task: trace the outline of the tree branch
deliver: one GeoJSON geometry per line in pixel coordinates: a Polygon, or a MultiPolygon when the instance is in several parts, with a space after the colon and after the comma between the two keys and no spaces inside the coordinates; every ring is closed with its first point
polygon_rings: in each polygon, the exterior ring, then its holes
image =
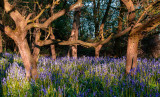
{"type": "MultiPolygon", "coordinates": [[[[27,20],[29,18],[26,19],[27,21],[27,23],[33,22],[38,19],[39,19],[39,18],[43,13],[44,11],[50,7],[52,6],[48,5],[44,8],[46,9],[42,9],[40,13],[33,19],[31,20],[27,20]]],[[[29,15],[26,17],[29,17],[30,13],[29,15]]]]}
{"type": "Polygon", "coordinates": [[[66,9],[64,9],[56,13],[49,18],[42,24],[36,23],[32,23],[28,25],[27,25],[25,29],[28,30],[34,27],[43,28],[47,28],[50,23],[60,17],[64,15],[65,13],[75,9],[83,6],[82,1],[83,0],[78,0],[75,4],[71,5],[68,10],[66,9]]]}
{"type": "Polygon", "coordinates": [[[140,33],[145,32],[149,32],[150,31],[159,25],[160,25],[160,12],[159,14],[154,17],[153,17],[150,19],[145,21],[144,23],[137,27],[133,27],[132,32],[131,30],[130,35],[132,35],[136,33],[142,34],[140,33]]]}
{"type": "Polygon", "coordinates": [[[104,35],[103,31],[104,33],[103,28],[104,30],[104,25],[107,19],[110,7],[112,0],[109,0],[108,5],[107,3],[107,8],[104,16],[102,20],[102,22],[100,26],[100,35],[102,37],[100,37],[102,41],[104,38],[103,33],[104,35]]]}
{"type": "MultiPolygon", "coordinates": [[[[80,40],[70,41],[64,41],[52,39],[48,40],[41,41],[43,40],[37,40],[37,41],[36,45],[41,46],[52,44],[65,45],[80,45],[86,47],[92,47],[96,48],[97,46],[102,45],[109,42],[112,38],[117,38],[125,34],[131,30],[131,27],[127,28],[123,31],[114,35],[113,33],[106,39],[105,40],[93,43],[85,42],[80,40]]],[[[39,39],[41,38],[36,38],[39,39]]]]}

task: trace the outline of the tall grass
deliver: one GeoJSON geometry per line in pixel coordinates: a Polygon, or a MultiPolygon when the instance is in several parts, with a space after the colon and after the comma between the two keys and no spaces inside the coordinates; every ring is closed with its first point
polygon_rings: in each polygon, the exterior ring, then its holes
{"type": "Polygon", "coordinates": [[[54,61],[50,58],[40,57],[38,63],[38,68],[39,78],[36,82],[33,80],[29,81],[25,80],[25,73],[22,61],[19,56],[14,54],[4,53],[2,58],[0,58],[0,76],[1,80],[0,89],[1,96],[13,96],[18,97],[16,96],[25,97],[66,97],[82,97],[87,96],[92,97],[96,96],[115,97],[144,97],[142,96],[148,97],[152,96],[153,97],[160,97],[160,59],[156,60],[154,59],[150,60],[144,59],[138,59],[138,64],[136,72],[134,76],[125,75],[125,65],[126,59],[125,57],[121,58],[115,58],[103,57],[96,59],[93,57],[83,57],[76,60],[71,58],[63,57],[58,59],[54,61]]]}

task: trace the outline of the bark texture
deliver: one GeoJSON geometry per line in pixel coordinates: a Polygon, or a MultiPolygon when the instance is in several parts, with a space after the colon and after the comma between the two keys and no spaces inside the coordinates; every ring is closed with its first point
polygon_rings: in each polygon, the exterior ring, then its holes
{"type": "MultiPolygon", "coordinates": [[[[55,61],[56,57],[55,45],[53,44],[50,45],[52,57],[53,61],[54,59],[55,61]]],[[[50,39],[55,39],[55,37],[53,33],[52,27],[49,27],[49,30],[51,34],[50,37],[50,39]]],[[[50,15],[53,16],[54,14],[54,9],[53,11],[54,6],[54,4],[50,9],[50,15]]],[[[66,2],[65,0],[64,7],[66,3],[66,2]]],[[[52,26],[52,25],[51,24],[51,26],[52,26]]]]}
{"type": "Polygon", "coordinates": [[[138,51],[137,53],[138,47],[139,37],[135,36],[131,36],[128,38],[127,53],[126,68],[126,73],[129,74],[131,69],[135,69],[131,72],[134,72],[136,70],[137,62],[137,55],[138,51]]]}
{"type": "MultiPolygon", "coordinates": [[[[50,45],[51,49],[52,59],[55,60],[56,58],[56,56],[55,45],[52,44],[50,45]]],[[[55,39],[55,36],[53,34],[49,37],[52,39],[55,39]]],[[[51,33],[53,33],[52,31],[51,33]]]]}
{"type": "Polygon", "coordinates": [[[97,45],[99,46],[95,47],[95,58],[99,58],[100,50],[102,47],[102,45],[97,45]]]}

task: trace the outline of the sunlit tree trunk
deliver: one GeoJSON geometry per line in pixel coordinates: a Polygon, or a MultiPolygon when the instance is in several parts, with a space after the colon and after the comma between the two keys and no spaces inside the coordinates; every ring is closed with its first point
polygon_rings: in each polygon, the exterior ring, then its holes
{"type": "MultiPolygon", "coordinates": [[[[0,35],[0,53],[2,53],[3,49],[3,45],[2,42],[3,44],[2,39],[2,35],[1,30],[5,29],[2,27],[1,26],[0,35]]],[[[2,21],[0,19],[0,24],[2,24],[2,21]]]]}
{"type": "MultiPolygon", "coordinates": [[[[57,59],[56,58],[56,54],[55,45],[53,44],[50,45],[52,57],[53,60],[57,59]]],[[[50,27],[50,32],[51,34],[50,39],[55,39],[55,37],[53,33],[52,27],[50,27]]],[[[54,6],[53,5],[50,9],[50,15],[51,17],[54,13],[54,9],[53,11],[54,6]]],[[[52,26],[52,25],[51,24],[51,26],[52,26]]]]}
{"type": "Polygon", "coordinates": [[[3,49],[2,45],[2,41],[1,30],[0,33],[0,53],[2,53],[3,49]]]}
{"type": "MultiPolygon", "coordinates": [[[[63,15],[67,12],[77,8],[83,7],[82,0],[77,0],[77,2],[69,7],[69,9],[64,9],[56,13],[52,16],[47,19],[44,23],[35,23],[35,19],[36,20],[41,16],[44,11],[43,9],[39,14],[39,15],[32,19],[30,19],[32,15],[31,13],[26,16],[21,15],[16,9],[14,6],[14,5],[9,4],[8,0],[1,0],[5,2],[3,3],[5,12],[8,13],[15,23],[16,27],[15,30],[13,30],[8,26],[5,27],[4,31],[9,37],[13,39],[18,47],[20,53],[26,70],[26,78],[30,78],[31,74],[34,79],[38,78],[38,76],[36,60],[35,61],[32,57],[28,43],[26,37],[28,30],[32,29],[30,28],[36,28],[34,27],[41,28],[47,28],[51,22],[63,15]]],[[[41,41],[41,46],[46,45],[44,44],[49,44],[48,42],[46,43],[45,41],[41,41]]]]}
{"type": "Polygon", "coordinates": [[[126,68],[126,72],[128,75],[131,69],[132,69],[134,70],[130,73],[134,73],[136,69],[137,63],[137,57],[138,51],[137,53],[138,48],[138,44],[139,40],[140,40],[138,36],[131,36],[128,38],[127,53],[126,68]]]}
{"type": "MultiPolygon", "coordinates": [[[[35,40],[33,44],[34,44],[33,51],[32,55],[34,60],[37,62],[38,61],[38,57],[40,52],[40,46],[38,46],[38,40],[40,40],[40,37],[41,33],[39,28],[35,28],[33,33],[34,33],[35,40]]],[[[37,20],[37,22],[38,22],[38,21],[37,20]]]]}
{"type": "Polygon", "coordinates": [[[102,47],[102,45],[98,45],[95,49],[95,58],[99,58],[100,50],[102,47]]]}
{"type": "MultiPolygon", "coordinates": [[[[51,44],[53,45],[50,45],[51,49],[52,59],[55,60],[56,58],[56,56],[55,45],[51,44]]],[[[52,39],[55,39],[55,36],[53,34],[49,37],[52,39]]],[[[53,33],[52,31],[51,33],[53,33]]]]}
{"type": "MultiPolygon", "coordinates": [[[[32,44],[34,44],[32,48],[33,48],[33,50],[32,54],[33,58],[35,61],[36,63],[38,60],[38,56],[40,52],[40,48],[37,44],[37,42],[40,38],[39,33],[40,35],[40,28],[35,28],[33,32],[33,37],[35,38],[35,42],[34,40],[32,44]]],[[[36,2],[34,5],[34,10],[36,13],[37,6],[36,2]]],[[[39,19],[37,19],[36,22],[39,23],[39,19]]],[[[37,14],[33,15],[36,16],[36,15],[37,14]]],[[[34,1],[35,3],[35,0],[34,1]]]]}
{"type": "Polygon", "coordinates": [[[27,79],[31,77],[30,76],[31,74],[29,73],[32,73],[32,77],[34,78],[38,78],[37,68],[37,64],[36,64],[35,60],[32,59],[32,57],[29,46],[28,47],[28,43],[26,39],[23,40],[15,39],[15,42],[17,45],[22,58],[25,68],[26,73],[26,77],[27,79]],[[32,66],[32,71],[31,69],[32,66]]]}
{"type": "MultiPolygon", "coordinates": [[[[133,73],[134,72],[137,65],[137,55],[138,51],[137,53],[139,39],[138,36],[134,35],[135,36],[129,36],[128,38],[127,53],[126,68],[126,74],[129,74],[130,70],[133,69],[134,69],[133,73]]],[[[126,7],[128,11],[128,23],[129,25],[127,26],[132,26],[135,22],[135,16],[136,18],[135,12],[135,8],[133,3],[132,0],[121,0],[124,4],[126,7]]]]}

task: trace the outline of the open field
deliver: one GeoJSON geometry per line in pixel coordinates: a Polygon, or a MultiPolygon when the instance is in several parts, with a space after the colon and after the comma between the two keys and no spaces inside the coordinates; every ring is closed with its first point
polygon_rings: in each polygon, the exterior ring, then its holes
{"type": "Polygon", "coordinates": [[[36,82],[33,80],[29,81],[25,80],[25,72],[21,58],[15,54],[4,53],[0,59],[0,76],[1,80],[0,89],[0,96],[5,96],[5,97],[9,96],[16,97],[18,96],[23,97],[49,97],[53,96],[58,97],[78,97],[76,96],[82,97],[86,96],[90,97],[99,96],[104,97],[102,96],[111,97],[160,97],[160,59],[154,60],[156,59],[138,59],[138,64],[135,76],[125,75],[125,61],[126,63],[125,57],[121,58],[111,58],[107,57],[103,58],[103,57],[96,59],[93,57],[83,57],[76,60],[71,58],[63,57],[64,58],[59,58],[55,61],[50,58],[40,57],[38,62],[38,66],[39,78],[36,82]]]}

